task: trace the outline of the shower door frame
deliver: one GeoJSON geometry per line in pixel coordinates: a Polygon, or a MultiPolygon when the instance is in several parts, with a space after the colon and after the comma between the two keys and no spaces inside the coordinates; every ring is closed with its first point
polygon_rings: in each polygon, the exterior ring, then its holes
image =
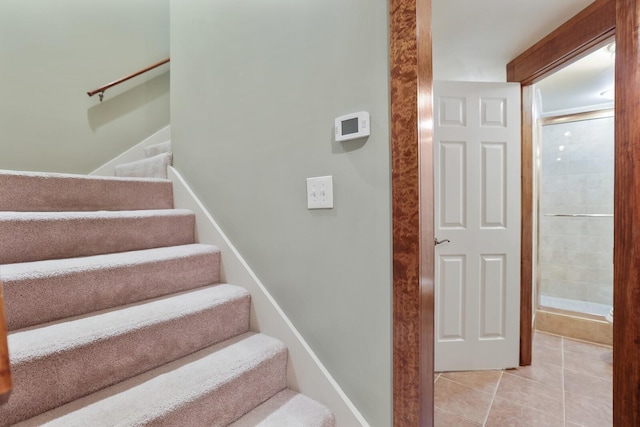
{"type": "MultiPolygon", "coordinates": [[[[540,233],[540,223],[541,219],[540,210],[540,204],[542,189],[541,181],[542,175],[541,162],[534,162],[534,172],[533,180],[535,180],[537,190],[534,196],[533,209],[536,209],[537,224],[536,228],[537,232],[535,237],[536,241],[536,257],[533,261],[536,270],[534,288],[535,286],[536,307],[547,312],[570,315],[578,315],[584,319],[604,321],[606,316],[547,306],[540,303],[541,290],[540,275],[538,271],[538,265],[540,261],[540,250],[541,244],[540,233]]],[[[615,109],[607,107],[594,110],[577,113],[544,117],[538,119],[540,126],[554,125],[575,122],[615,117],[615,109]]],[[[533,156],[534,160],[541,160],[542,151],[542,132],[538,132],[538,139],[533,141],[533,156]]],[[[606,40],[605,45],[611,42],[613,40],[606,40]]]]}

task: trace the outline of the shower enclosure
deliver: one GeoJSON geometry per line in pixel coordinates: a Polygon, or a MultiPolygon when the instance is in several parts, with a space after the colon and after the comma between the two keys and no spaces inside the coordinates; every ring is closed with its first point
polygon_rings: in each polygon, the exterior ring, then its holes
{"type": "Polygon", "coordinates": [[[613,307],[613,231],[614,119],[612,109],[597,112],[543,119],[540,135],[538,163],[539,180],[538,243],[538,295],[540,307],[604,317],[613,307]]]}

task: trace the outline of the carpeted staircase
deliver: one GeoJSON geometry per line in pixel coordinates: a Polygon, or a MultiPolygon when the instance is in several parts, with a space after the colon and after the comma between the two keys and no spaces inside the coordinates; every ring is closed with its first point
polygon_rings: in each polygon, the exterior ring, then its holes
{"type": "Polygon", "coordinates": [[[0,171],[0,281],[3,285],[14,389],[8,403],[0,407],[0,426],[177,426],[311,426],[328,427],[336,425],[332,413],[320,403],[286,388],[287,350],[279,340],[249,330],[250,296],[244,288],[220,282],[220,254],[217,247],[195,243],[193,214],[186,210],[174,209],[171,182],[165,179],[102,177],[0,171]]]}

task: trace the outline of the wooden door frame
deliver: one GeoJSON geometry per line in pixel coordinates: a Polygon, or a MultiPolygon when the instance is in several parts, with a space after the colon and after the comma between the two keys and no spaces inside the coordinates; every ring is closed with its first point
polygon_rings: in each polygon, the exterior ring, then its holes
{"type": "MultiPolygon", "coordinates": [[[[428,257],[430,242],[433,236],[431,187],[420,179],[432,169],[432,158],[428,157],[428,147],[432,145],[432,104],[431,0],[389,0],[391,114],[393,275],[393,426],[433,426],[433,259],[428,257]]],[[[614,326],[614,425],[623,427],[640,425],[640,333],[640,268],[640,249],[634,226],[640,223],[640,214],[635,207],[640,204],[640,165],[640,126],[637,119],[640,115],[640,73],[635,69],[640,57],[640,41],[633,37],[640,31],[640,0],[596,0],[592,5],[508,64],[508,80],[523,83],[523,100],[532,99],[531,84],[577,58],[612,35],[616,34],[616,86],[625,88],[616,95],[616,134],[614,288],[615,321],[614,326]]],[[[528,293],[521,302],[526,321],[520,323],[526,334],[521,339],[531,357],[532,281],[531,249],[523,238],[523,294],[528,293]]],[[[532,175],[526,169],[532,160],[531,154],[523,163],[523,222],[523,233],[531,230],[532,202],[529,198],[532,175]]],[[[531,146],[531,134],[523,132],[523,155],[531,146]]],[[[532,127],[531,115],[523,110],[523,126],[532,127]]]]}
{"type": "Polygon", "coordinates": [[[521,316],[521,362],[531,363],[532,279],[532,194],[533,170],[532,133],[533,129],[532,114],[533,84],[543,78],[590,52],[615,35],[616,42],[615,83],[616,87],[615,114],[614,278],[613,371],[613,426],[640,426],[640,312],[640,246],[637,232],[640,216],[637,208],[640,203],[640,107],[640,72],[637,65],[640,61],[640,40],[636,37],[640,30],[640,0],[597,0],[589,6],[508,64],[507,69],[508,81],[522,83],[523,103],[522,119],[523,169],[522,181],[523,245],[521,316]]]}
{"type": "Polygon", "coordinates": [[[391,128],[393,280],[393,425],[397,427],[433,427],[433,314],[434,310],[433,291],[434,258],[433,237],[433,223],[432,94],[431,0],[389,0],[390,26],[390,80],[391,128]]]}
{"type": "Polygon", "coordinates": [[[534,317],[532,296],[534,260],[533,255],[533,143],[533,84],[583,56],[615,35],[616,19],[615,0],[596,0],[596,1],[521,54],[507,65],[507,81],[520,83],[522,87],[522,193],[521,271],[520,365],[531,365],[533,331],[532,321],[534,317]]]}

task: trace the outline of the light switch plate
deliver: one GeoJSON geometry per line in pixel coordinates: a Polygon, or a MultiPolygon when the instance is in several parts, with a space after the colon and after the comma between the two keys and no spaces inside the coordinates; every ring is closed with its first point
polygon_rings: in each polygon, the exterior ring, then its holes
{"type": "Polygon", "coordinates": [[[322,177],[317,177],[307,178],[307,193],[308,209],[333,209],[333,185],[332,176],[324,176],[322,177]]]}

